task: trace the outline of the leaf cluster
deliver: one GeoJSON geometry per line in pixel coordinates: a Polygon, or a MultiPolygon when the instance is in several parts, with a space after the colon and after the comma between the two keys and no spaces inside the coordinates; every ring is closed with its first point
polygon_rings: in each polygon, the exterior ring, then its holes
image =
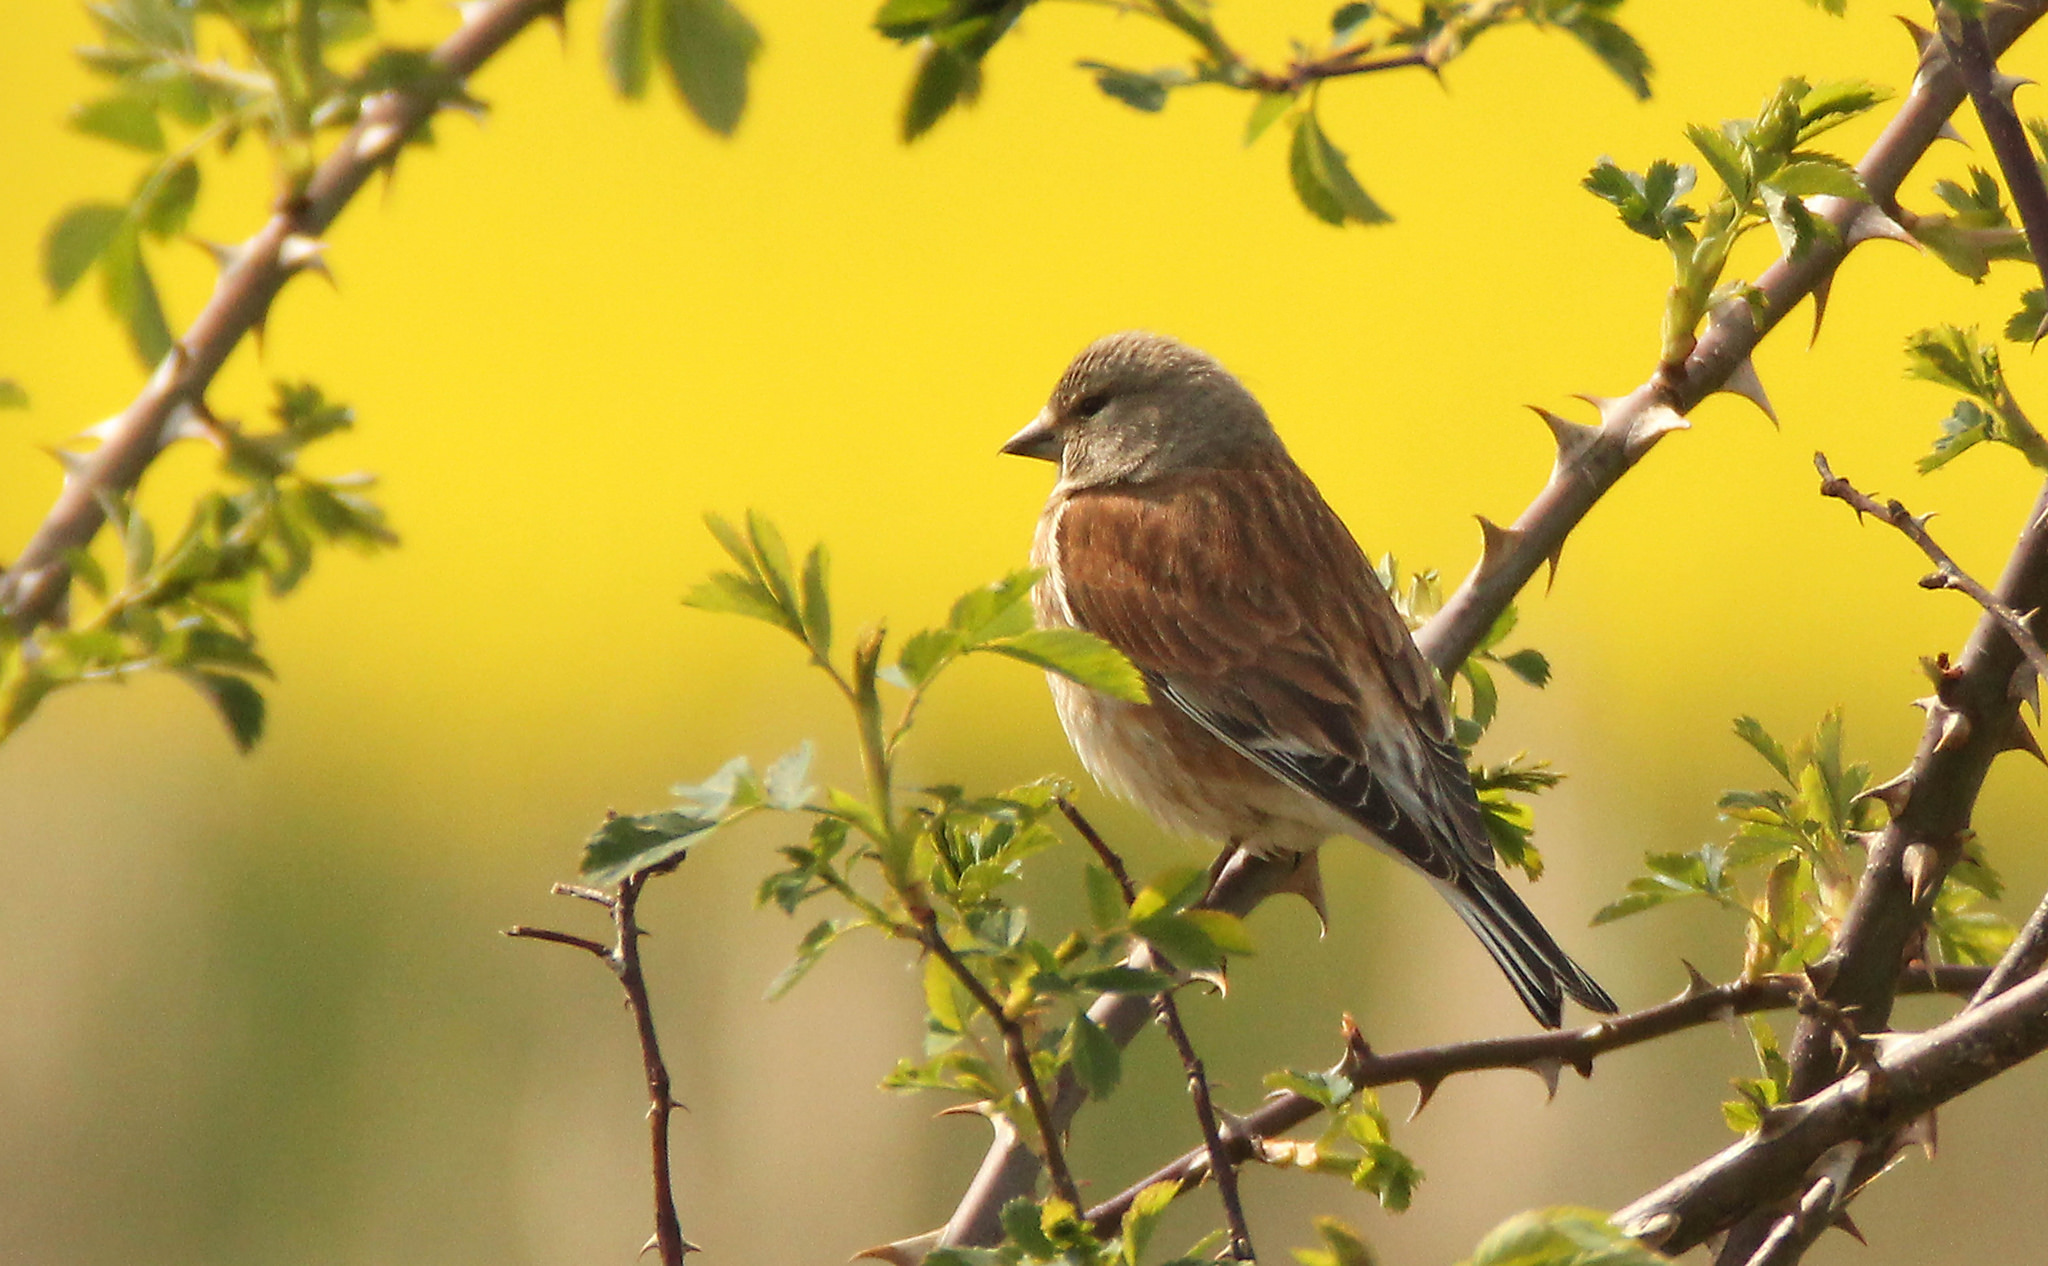
{"type": "MultiPolygon", "coordinates": [[[[1298,42],[1286,70],[1267,70],[1250,61],[1215,24],[1206,0],[1134,0],[1116,7],[1164,26],[1189,40],[1194,49],[1186,63],[1146,70],[1088,58],[1077,63],[1106,95],[1141,112],[1160,112],[1174,91],[1207,84],[1255,96],[1243,139],[1249,145],[1282,118],[1288,123],[1288,179],[1309,213],[1332,225],[1385,223],[1393,218],[1362,187],[1345,152],[1330,139],[1319,114],[1319,88],[1328,80],[1412,67],[1437,72],[1491,29],[1518,24],[1563,31],[1585,45],[1641,99],[1649,95],[1650,60],[1640,44],[1615,19],[1622,0],[1423,0],[1411,17],[1374,3],[1343,2],[1331,12],[1328,35],[1312,46],[1298,42]]],[[[978,99],[987,55],[1013,29],[1034,0],[883,0],[873,24],[883,36],[916,48],[917,62],[901,114],[900,131],[906,143],[923,135],[950,111],[978,99]]]]}
{"type": "Polygon", "coordinates": [[[762,49],[762,39],[754,24],[728,0],[610,0],[604,15],[602,39],[606,68],[615,90],[630,100],[644,97],[657,59],[686,105],[703,125],[722,137],[734,134],[747,104],[750,68],[762,49]]]}
{"type": "Polygon", "coordinates": [[[75,586],[94,605],[63,627],[42,626],[24,641],[9,627],[0,637],[0,737],[13,733],[54,690],[87,681],[120,680],[147,669],[171,671],[200,690],[220,712],[237,744],[247,750],[262,734],[265,702],[257,682],[272,673],[256,647],[251,608],[258,587],[281,597],[306,577],[321,546],[343,545],[370,552],[396,543],[364,475],[318,478],[299,469],[301,450],[352,425],[353,412],[309,383],[277,383],[274,429],[256,432],[192,415],[189,429],[220,448],[228,488],[201,496],[183,530],[166,546],[131,502],[110,500],[106,509],[119,534],[120,564],[112,570],[90,551],[74,551],[66,557],[75,586]]]}
{"type": "Polygon", "coordinates": [[[1524,1212],[1504,1221],[1483,1239],[1471,1258],[1460,1266],[1663,1266],[1673,1260],[1624,1234],[1603,1215],[1593,1210],[1565,1207],[1524,1212]]]}
{"type": "Polygon", "coordinates": [[[1287,1071],[1268,1074],[1264,1082],[1270,1090],[1295,1092],[1321,1105],[1328,1114],[1327,1126],[1315,1140],[1268,1140],[1262,1144],[1262,1159],[1272,1166],[1345,1176],[1357,1189],[1372,1193],[1386,1210],[1397,1213],[1407,1210],[1424,1175],[1409,1157],[1393,1145],[1390,1124],[1372,1087],[1356,1086],[1340,1073],[1287,1071]]]}
{"type": "Polygon", "coordinates": [[[1988,441],[2017,449],[2036,468],[2048,469],[2048,442],[2027,416],[2008,387],[1997,346],[1981,339],[1975,330],[1943,325],[1917,330],[1906,342],[1907,375],[1959,392],[1963,396],[1940,422],[1940,433],[1916,465],[1923,474],[1940,468],[1966,450],[1988,441]]]}
{"type": "Polygon", "coordinates": [[[1691,350],[1701,321],[1717,306],[1733,298],[1758,303],[1762,297],[1747,281],[1723,279],[1735,243],[1753,230],[1769,224],[1785,257],[1800,259],[1819,242],[1836,240],[1836,230],[1809,205],[1816,195],[1867,203],[1870,195],[1849,162],[1810,143],[1889,97],[1889,91],[1859,80],[1811,85],[1797,77],[1784,79],[1752,119],[1728,120],[1716,128],[1688,126],[1687,138],[1721,184],[1721,194],[1701,207],[1685,201],[1697,185],[1697,169],[1660,159],[1638,174],[1603,158],[1582,181],[1583,188],[1614,206],[1628,229],[1665,245],[1675,274],[1663,319],[1662,356],[1666,364],[1680,363],[1691,350]]]}
{"type": "MultiPolygon", "coordinates": [[[[1095,1236],[1085,1218],[1071,1205],[1057,1198],[1041,1203],[1021,1197],[1010,1202],[1000,1213],[1005,1242],[994,1248],[938,1248],[924,1258],[925,1266],[1142,1266],[1162,1215],[1181,1191],[1179,1183],[1163,1182],[1141,1191],[1126,1214],[1118,1234],[1106,1239],[1095,1236]]],[[[1159,1266],[1206,1266],[1225,1234],[1215,1230],[1185,1251],[1159,1266]]]]}

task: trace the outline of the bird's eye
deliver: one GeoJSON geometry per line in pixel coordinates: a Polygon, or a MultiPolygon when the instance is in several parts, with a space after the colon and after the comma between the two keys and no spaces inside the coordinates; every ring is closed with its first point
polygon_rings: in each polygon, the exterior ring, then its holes
{"type": "Polygon", "coordinates": [[[1108,403],[1108,394],[1099,392],[1083,396],[1073,407],[1073,414],[1083,420],[1093,419],[1108,403]]]}

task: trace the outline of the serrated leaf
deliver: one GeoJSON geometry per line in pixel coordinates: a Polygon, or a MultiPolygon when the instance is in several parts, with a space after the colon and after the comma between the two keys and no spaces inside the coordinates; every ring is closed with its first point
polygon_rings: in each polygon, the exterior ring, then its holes
{"type": "Polygon", "coordinates": [[[1741,151],[1729,137],[1719,130],[1696,124],[1686,126],[1685,134],[1720,179],[1730,194],[1739,202],[1747,202],[1752,190],[1751,178],[1744,163],[1741,151]]]}
{"type": "Polygon", "coordinates": [[[802,638],[803,630],[765,588],[757,583],[731,572],[717,572],[693,588],[681,600],[684,605],[706,611],[737,614],[769,623],[802,638]]]}
{"type": "Polygon", "coordinates": [[[266,716],[266,703],[258,688],[243,678],[229,674],[199,671],[185,671],[178,674],[199,689],[222,717],[237,748],[246,754],[262,737],[266,716]]]}
{"type": "Polygon", "coordinates": [[[1782,166],[1765,183],[1787,194],[1800,196],[1827,195],[1854,201],[1868,201],[1868,192],[1854,168],[1840,159],[1825,155],[1810,155],[1782,166]]]}
{"type": "Polygon", "coordinates": [[[676,811],[663,811],[641,815],[619,815],[610,817],[587,839],[578,872],[587,882],[599,886],[611,886],[632,875],[669,863],[704,838],[719,824],[716,820],[676,811]]]}
{"type": "Polygon", "coordinates": [[[140,208],[138,219],[147,231],[160,239],[172,237],[183,231],[198,196],[201,180],[198,165],[188,158],[170,166],[156,185],[145,207],[140,208]]]}
{"type": "Polygon", "coordinates": [[[44,279],[54,298],[60,298],[71,290],[89,267],[101,257],[119,234],[126,221],[125,209],[107,204],[94,203],[73,206],[54,222],[44,240],[42,262],[44,279]]]}
{"type": "Polygon", "coordinates": [[[705,126],[723,137],[735,132],[747,103],[749,68],[761,49],[761,37],[751,22],[727,0],[663,0],[665,11],[660,35],[662,52],[673,82],[694,114],[705,126]]]}
{"type": "Polygon", "coordinates": [[[1079,684],[1121,700],[1141,704],[1149,702],[1150,695],[1142,675],[1123,653],[1099,638],[1080,629],[1035,629],[1010,637],[982,643],[972,649],[1006,656],[1059,674],[1079,684]]]}
{"type": "Polygon", "coordinates": [[[2008,340],[2031,345],[2039,339],[2044,325],[2048,325],[2048,292],[2039,286],[2023,291],[2019,310],[2007,322],[2003,333],[2008,340]]]}
{"type": "Polygon", "coordinates": [[[1524,649],[1501,657],[1499,662],[1527,684],[1540,688],[1546,686],[1551,676],[1551,669],[1546,657],[1536,649],[1524,649]]]}
{"type": "Polygon", "coordinates": [[[119,94],[74,107],[70,117],[71,125],[80,132],[145,152],[162,152],[165,138],[154,108],[150,103],[135,96],[119,94]]]}
{"type": "Polygon", "coordinates": [[[1311,213],[1330,224],[1340,226],[1348,222],[1369,225],[1391,222],[1392,217],[1365,192],[1350,170],[1345,154],[1327,139],[1312,108],[1297,115],[1288,168],[1298,198],[1311,213]]]}
{"type": "Polygon", "coordinates": [[[1793,780],[1789,759],[1783,746],[1766,731],[1760,722],[1751,716],[1743,715],[1736,718],[1733,724],[1734,733],[1768,762],[1789,785],[1793,780]]]}
{"type": "Polygon", "coordinates": [[[1007,1239],[1027,1252],[1044,1259],[1054,1259],[1060,1254],[1057,1246],[1047,1237],[1042,1224],[1041,1209],[1028,1197],[1020,1196],[1007,1203],[1000,1212],[1000,1220],[1007,1239]]]}
{"type": "Polygon", "coordinates": [[[1973,401],[1965,399],[1957,401],[1950,413],[1941,422],[1941,433],[1934,442],[1930,452],[1917,460],[1917,469],[1924,474],[1939,468],[1976,444],[1993,439],[1996,427],[1996,418],[1973,401]]]}
{"type": "Polygon", "coordinates": [[[1066,1036],[1070,1065],[1077,1080],[1093,1099],[1103,1099],[1112,1094],[1120,1081],[1121,1067],[1120,1049],[1108,1033],[1084,1014],[1077,1014],[1066,1036]]]}

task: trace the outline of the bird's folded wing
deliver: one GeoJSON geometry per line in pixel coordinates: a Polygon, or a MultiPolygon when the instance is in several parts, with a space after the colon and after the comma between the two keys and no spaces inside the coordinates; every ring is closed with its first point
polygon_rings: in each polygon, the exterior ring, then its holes
{"type": "Polygon", "coordinates": [[[1435,678],[1356,543],[1303,474],[1284,458],[1260,468],[1192,471],[1140,485],[1074,491],[1058,513],[1055,571],[1060,601],[1074,622],[1119,647],[1149,679],[1157,702],[1184,712],[1218,739],[1277,777],[1335,808],[1438,879],[1451,880],[1466,867],[1494,865],[1492,849],[1435,678]]]}

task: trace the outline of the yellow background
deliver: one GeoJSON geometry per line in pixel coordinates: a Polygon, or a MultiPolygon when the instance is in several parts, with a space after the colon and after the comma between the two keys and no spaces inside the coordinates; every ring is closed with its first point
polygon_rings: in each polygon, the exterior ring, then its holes
{"type": "MultiPolygon", "coordinates": [[[[908,58],[865,28],[868,6],[753,0],[768,43],[738,140],[721,144],[685,119],[665,87],[637,107],[613,99],[597,67],[597,4],[572,5],[566,44],[536,29],[477,79],[489,119],[450,118],[331,234],[335,286],[299,280],[211,397],[218,413],[255,418],[272,377],[310,377],[360,411],[358,431],[315,452],[317,470],[373,469],[405,546],[384,558],[326,557],[302,593],[261,613],[265,650],[279,670],[268,738],[244,760],[189,691],[162,680],[63,694],[0,753],[0,1262],[629,1262],[647,1231],[637,1067],[610,980],[579,956],[494,936],[516,920],[596,929],[547,892],[603,809],[644,810],[738,751],[762,760],[816,736],[827,776],[851,776],[842,719],[792,649],[756,627],[681,609],[677,596],[718,561],[698,516],[757,507],[834,550],[841,624],[931,622],[954,594],[1021,564],[1048,471],[994,454],[1081,344],[1110,329],[1145,325],[1198,342],[1241,374],[1366,546],[1459,576],[1477,554],[1474,512],[1509,521],[1549,470],[1550,442],[1525,403],[1590,417],[1572,393],[1622,394],[1650,370],[1667,263],[1576,185],[1594,159],[1684,158],[1683,124],[1749,114],[1784,73],[1908,82],[1909,41],[1876,5],[1834,21],[1790,0],[1632,7],[1625,15],[1659,62],[1656,100],[1642,106],[1571,40],[1524,30],[1491,35],[1449,69],[1331,86],[1326,121],[1396,225],[1339,232],[1308,219],[1285,186],[1283,137],[1241,149],[1243,98],[1191,90],[1151,117],[1101,98],[1074,59],[1157,65],[1181,50],[1142,22],[1093,7],[1044,6],[992,57],[984,102],[908,151],[892,139],[908,58]]],[[[2034,490],[2014,454],[1976,454],[1924,482],[1911,471],[1950,400],[1899,375],[1904,334],[1940,320],[1999,325],[2023,283],[2016,268],[1978,289],[1905,246],[1878,242],[1847,263],[1816,349],[1803,308],[1758,358],[1783,428],[1729,396],[1710,401],[1573,536],[1554,591],[1525,601],[1523,634],[1557,669],[1548,691],[1510,687],[1487,753],[1547,755],[1572,777],[1539,807],[1551,873],[1531,901],[1626,1006],[1675,993],[1686,956],[1717,977],[1735,968],[1735,925],[1699,910],[1586,928],[1648,849],[1685,849],[1718,835],[1713,796],[1765,776],[1727,730],[1746,711],[1788,740],[1843,703],[1854,750],[1889,775],[1919,733],[1917,656],[1959,646],[1975,614],[1962,597],[1918,591],[1919,556],[1815,494],[1814,448],[1863,486],[1906,497],[1978,575],[1994,575],[2034,490]]],[[[649,900],[651,970],[678,1083],[681,1213],[708,1261],[823,1262],[938,1222],[979,1151],[983,1129],[872,1085],[920,1040],[916,978],[898,947],[854,943],[779,1005],[758,1001],[803,926],[750,906],[782,826],[710,847],[649,900]]],[[[1308,1213],[1339,1211],[1395,1262],[1455,1261],[1501,1216],[1541,1203],[1616,1207],[1729,1140],[1715,1105],[1747,1054],[1720,1028],[1613,1058],[1546,1108],[1534,1078],[1502,1073],[1454,1082],[1400,1139],[1431,1177],[1398,1219],[1338,1182],[1253,1173],[1247,1185],[1263,1251],[1309,1242],[1308,1213]]],[[[1189,1007],[1230,1106],[1253,1102],[1263,1069],[1328,1063],[1346,1009],[1382,1050],[1526,1029],[1528,1020],[1469,938],[1417,883],[1362,850],[1332,851],[1330,938],[1295,904],[1261,912],[1229,1001],[1189,1007]]],[[[136,160],[62,124],[94,87],[67,52],[90,32],[74,4],[15,5],[0,57],[0,370],[29,386],[34,410],[0,417],[0,542],[23,541],[56,490],[56,466],[37,452],[119,409],[141,377],[89,288],[52,308],[37,277],[40,235],[65,206],[126,191],[136,160]]],[[[1912,1160],[1856,1207],[1874,1250],[1827,1242],[1818,1262],[2039,1258],[2039,1226],[2004,1214],[2048,1201],[2035,1128],[2048,1096],[2029,1068],[1943,1115],[1941,1161],[1912,1160]]],[[[1074,768],[1035,673],[1002,663],[962,669],[929,712],[908,774],[996,785],[1074,768]]],[[[1146,1041],[1118,1098],[1084,1120],[1076,1160],[1099,1195],[1193,1137],[1162,1043],[1146,1041]]],[[[2037,827],[2043,772],[2009,759],[1993,773],[1979,821],[2021,917],[2048,878],[2037,827]]],[[[231,242],[257,226],[269,194],[253,150],[208,181],[193,232],[231,242]]],[[[1236,3],[1219,20],[1265,60],[1324,28],[1322,6],[1236,3]]],[[[176,328],[212,283],[203,252],[175,244],[154,255],[176,328]]],[[[1106,805],[1098,815],[1143,869],[1208,855],[1106,805]]],[[[196,447],[161,462],[145,502],[172,517],[209,467],[196,447]]],[[[1943,144],[1909,184],[1910,205],[1984,151],[1943,144]]],[[[1047,917],[1077,908],[1073,855],[1042,863],[1047,917]]],[[[444,6],[390,6],[413,39],[450,28],[444,6]]],[[[2044,399],[2044,374],[2011,351],[2021,399],[2044,399]]],[[[1837,134],[1854,155],[1877,121],[1837,134]]]]}

